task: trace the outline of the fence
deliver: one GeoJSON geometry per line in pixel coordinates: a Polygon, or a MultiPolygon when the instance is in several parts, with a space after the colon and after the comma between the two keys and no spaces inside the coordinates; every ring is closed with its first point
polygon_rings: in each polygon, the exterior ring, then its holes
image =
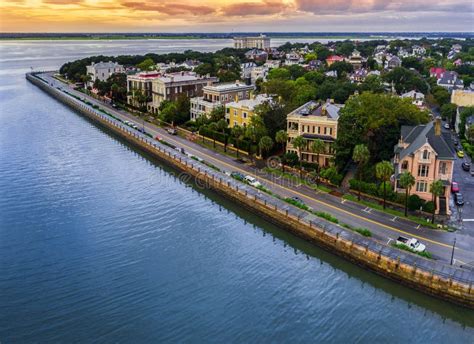
{"type": "Polygon", "coordinates": [[[164,161],[194,177],[198,186],[211,188],[249,208],[275,223],[310,241],[314,242],[335,253],[388,277],[430,294],[447,299],[462,305],[474,308],[474,292],[472,288],[474,281],[474,272],[458,268],[436,261],[426,259],[410,253],[399,250],[360,235],[343,227],[325,220],[232,178],[201,163],[184,154],[129,127],[117,119],[102,113],[88,105],[82,103],[77,99],[56,89],[39,77],[27,73],[27,79],[53,96],[95,121],[100,123],[139,147],[164,161]]]}

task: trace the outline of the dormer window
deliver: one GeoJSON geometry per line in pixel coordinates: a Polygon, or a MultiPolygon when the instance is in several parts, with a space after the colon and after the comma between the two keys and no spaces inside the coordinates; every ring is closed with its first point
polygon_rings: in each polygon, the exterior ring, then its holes
{"type": "Polygon", "coordinates": [[[408,161],[403,161],[402,163],[402,167],[401,165],[402,170],[407,170],[408,168],[408,161]]]}
{"type": "Polygon", "coordinates": [[[429,160],[430,156],[430,152],[429,151],[425,149],[422,153],[422,159],[425,160],[429,160]]]}

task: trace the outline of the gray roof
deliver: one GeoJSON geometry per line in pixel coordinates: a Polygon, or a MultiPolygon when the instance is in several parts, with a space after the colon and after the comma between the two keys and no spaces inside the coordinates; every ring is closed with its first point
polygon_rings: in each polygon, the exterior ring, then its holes
{"type": "Polygon", "coordinates": [[[429,143],[436,153],[439,159],[452,160],[454,159],[452,151],[449,144],[450,137],[446,135],[435,136],[434,122],[431,122],[425,125],[411,126],[402,126],[401,131],[401,135],[404,142],[410,144],[404,149],[400,149],[396,147],[395,151],[400,153],[400,159],[413,154],[426,143],[429,143]]]}

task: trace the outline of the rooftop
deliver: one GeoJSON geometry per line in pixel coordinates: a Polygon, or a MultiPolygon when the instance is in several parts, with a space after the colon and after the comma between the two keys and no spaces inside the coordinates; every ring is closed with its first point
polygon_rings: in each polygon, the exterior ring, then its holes
{"type": "Polygon", "coordinates": [[[235,102],[231,102],[226,105],[226,107],[245,108],[252,110],[258,105],[259,105],[267,101],[271,101],[272,99],[271,97],[265,94],[261,94],[251,99],[240,100],[240,101],[235,102]]]}
{"type": "Polygon", "coordinates": [[[204,90],[210,91],[221,92],[231,91],[244,90],[253,90],[255,86],[251,85],[247,85],[244,83],[239,82],[236,82],[232,83],[223,83],[204,87],[204,90]]]}
{"type": "Polygon", "coordinates": [[[339,110],[345,105],[339,104],[334,104],[329,100],[324,103],[317,102],[315,101],[311,101],[303,105],[292,112],[287,116],[318,117],[325,117],[337,120],[339,116],[339,110]]]}

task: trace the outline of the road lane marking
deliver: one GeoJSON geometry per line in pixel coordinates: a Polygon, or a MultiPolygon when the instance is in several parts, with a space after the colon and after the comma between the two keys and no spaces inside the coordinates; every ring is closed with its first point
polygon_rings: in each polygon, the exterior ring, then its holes
{"type": "MultiPolygon", "coordinates": [[[[229,167],[234,170],[237,170],[265,180],[268,183],[280,189],[282,189],[298,195],[313,202],[318,203],[342,213],[376,225],[383,228],[407,235],[447,248],[451,248],[452,246],[444,243],[410,233],[402,230],[379,222],[356,214],[325,202],[311,197],[263,178],[260,176],[218,159],[183,142],[174,140],[167,132],[166,135],[167,138],[176,144],[182,145],[188,149],[213,160],[218,163],[229,167]]],[[[136,123],[133,117],[129,117],[114,110],[113,111],[120,116],[124,116],[128,119],[130,119],[136,123]]],[[[150,123],[147,122],[146,126],[150,130],[154,131],[156,133],[161,133],[156,129],[149,127],[150,123]]],[[[370,213],[371,208],[366,212],[370,213]]],[[[88,100],[96,100],[91,98],[88,100]]]]}

